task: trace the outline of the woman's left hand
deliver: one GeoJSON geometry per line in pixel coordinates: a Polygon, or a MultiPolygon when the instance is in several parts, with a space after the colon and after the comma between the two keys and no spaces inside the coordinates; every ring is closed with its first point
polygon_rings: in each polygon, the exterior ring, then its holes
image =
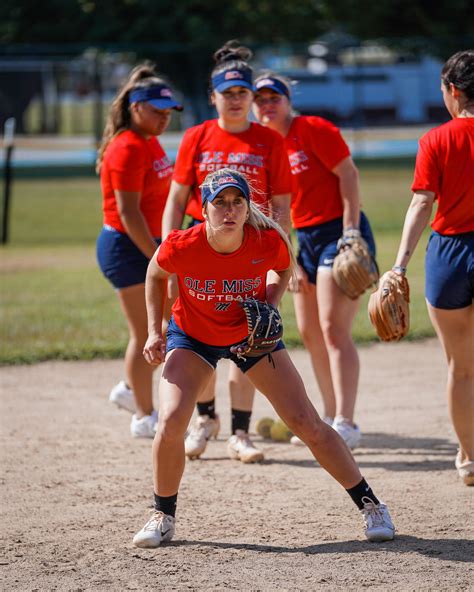
{"type": "Polygon", "coordinates": [[[299,264],[296,269],[296,278],[291,277],[288,284],[288,291],[294,293],[298,292],[305,293],[309,292],[309,284],[306,272],[304,270],[299,264]]]}

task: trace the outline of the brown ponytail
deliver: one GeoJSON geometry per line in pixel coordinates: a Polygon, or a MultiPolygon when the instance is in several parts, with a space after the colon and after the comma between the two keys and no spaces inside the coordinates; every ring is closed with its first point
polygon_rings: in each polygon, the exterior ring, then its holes
{"type": "Polygon", "coordinates": [[[152,64],[148,63],[144,63],[135,67],[131,72],[128,79],[119,91],[111,105],[98,154],[96,162],[96,171],[99,175],[105,152],[109,144],[116,136],[130,128],[131,122],[131,117],[129,107],[129,96],[131,91],[140,88],[145,88],[152,85],[166,83],[163,79],[158,76],[152,64]]]}

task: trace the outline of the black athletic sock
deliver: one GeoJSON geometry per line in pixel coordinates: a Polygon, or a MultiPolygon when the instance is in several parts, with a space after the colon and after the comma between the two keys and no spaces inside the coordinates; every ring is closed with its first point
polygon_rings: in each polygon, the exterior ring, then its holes
{"type": "Polygon", "coordinates": [[[232,418],[231,422],[231,426],[232,434],[235,434],[236,430],[242,430],[248,434],[249,428],[251,415],[252,411],[244,411],[231,408],[231,412],[232,418]]]}
{"type": "Polygon", "coordinates": [[[176,510],[177,498],[177,494],[167,497],[160,496],[154,493],[154,506],[155,510],[163,512],[166,515],[175,516],[176,510]]]}
{"type": "Polygon", "coordinates": [[[215,399],[211,399],[213,400],[207,402],[201,403],[197,402],[198,413],[200,416],[204,415],[208,415],[210,418],[215,419],[215,399]]]}
{"type": "Polygon", "coordinates": [[[360,510],[364,508],[364,504],[362,501],[362,497],[367,497],[371,499],[374,503],[378,505],[379,501],[368,484],[364,478],[363,478],[360,483],[355,486],[351,488],[346,490],[360,510]]]}

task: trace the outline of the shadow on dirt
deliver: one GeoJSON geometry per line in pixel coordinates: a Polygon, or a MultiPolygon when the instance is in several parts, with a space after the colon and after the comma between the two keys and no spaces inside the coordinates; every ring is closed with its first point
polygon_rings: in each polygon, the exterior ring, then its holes
{"type": "Polygon", "coordinates": [[[254,544],[206,541],[173,541],[170,545],[178,545],[202,547],[209,547],[217,549],[233,549],[261,553],[303,554],[307,555],[328,554],[338,554],[376,552],[390,552],[398,554],[410,554],[415,553],[435,559],[465,563],[474,563],[474,541],[462,539],[433,539],[423,538],[407,535],[398,535],[395,540],[383,543],[370,543],[366,541],[354,540],[339,542],[327,542],[303,547],[293,546],[278,546],[263,544],[254,544]]]}
{"type": "MultiPolygon", "coordinates": [[[[362,468],[381,468],[394,471],[416,471],[449,470],[454,471],[454,460],[457,448],[453,442],[443,438],[410,437],[386,433],[364,433],[360,445],[353,452],[358,464],[362,468]],[[374,458],[381,455],[385,456],[382,461],[374,458]],[[390,461],[390,456],[395,457],[390,461]]],[[[287,447],[292,445],[271,442],[272,448],[265,450],[266,458],[262,465],[283,464],[291,466],[313,468],[319,466],[313,458],[301,459],[278,458],[279,447],[287,447]]]]}

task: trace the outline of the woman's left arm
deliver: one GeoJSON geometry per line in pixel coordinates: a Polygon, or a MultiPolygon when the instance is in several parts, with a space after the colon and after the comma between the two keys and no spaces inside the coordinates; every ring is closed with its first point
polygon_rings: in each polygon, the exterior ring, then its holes
{"type": "Polygon", "coordinates": [[[436,193],[428,191],[419,191],[414,193],[413,197],[406,215],[400,243],[397,256],[395,262],[395,266],[400,270],[406,269],[409,261],[412,256],[424,229],[430,220],[436,193]]]}
{"type": "Polygon", "coordinates": [[[277,271],[271,270],[267,273],[266,296],[266,301],[276,307],[278,307],[287,287],[291,274],[290,268],[282,271],[277,271]]]}
{"type": "Polygon", "coordinates": [[[290,211],[291,199],[291,195],[288,193],[286,194],[273,195],[270,202],[272,219],[277,222],[288,236],[290,235],[291,227],[290,211]]]}
{"type": "Polygon", "coordinates": [[[343,230],[354,229],[359,229],[360,212],[359,171],[349,155],[331,170],[339,178],[339,186],[343,204],[343,230]]]}

